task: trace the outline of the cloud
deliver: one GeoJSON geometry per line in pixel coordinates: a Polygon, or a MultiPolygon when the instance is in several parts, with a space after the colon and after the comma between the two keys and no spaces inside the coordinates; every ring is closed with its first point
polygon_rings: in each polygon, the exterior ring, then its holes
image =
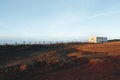
{"type": "Polygon", "coordinates": [[[98,17],[111,15],[115,14],[120,13],[120,11],[110,11],[108,12],[107,12],[95,14],[91,16],[85,18],[82,20],[88,20],[93,19],[98,17]]]}
{"type": "Polygon", "coordinates": [[[67,28],[72,24],[75,24],[77,22],[78,23],[82,21],[90,20],[96,18],[104,16],[107,16],[115,14],[120,13],[120,11],[110,11],[106,12],[94,14],[90,16],[85,16],[85,17],[78,15],[72,15],[67,17],[65,16],[61,16],[53,19],[49,25],[48,29],[55,30],[61,29],[64,28],[62,29],[67,28]]]}

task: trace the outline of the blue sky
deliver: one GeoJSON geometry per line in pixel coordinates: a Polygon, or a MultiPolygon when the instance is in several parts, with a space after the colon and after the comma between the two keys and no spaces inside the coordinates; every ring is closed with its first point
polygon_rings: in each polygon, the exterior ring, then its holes
{"type": "Polygon", "coordinates": [[[42,40],[49,41],[69,40],[82,40],[86,39],[90,36],[92,35],[99,36],[105,36],[111,39],[118,38],[120,38],[120,0],[0,0],[0,40],[1,42],[28,41],[36,41],[34,40],[40,41],[44,41],[42,40]]]}

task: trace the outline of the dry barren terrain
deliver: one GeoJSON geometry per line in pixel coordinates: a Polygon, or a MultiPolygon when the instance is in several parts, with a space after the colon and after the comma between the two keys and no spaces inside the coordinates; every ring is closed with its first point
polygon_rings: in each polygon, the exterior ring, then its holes
{"type": "Polygon", "coordinates": [[[94,44],[72,45],[62,48],[56,49],[52,49],[43,53],[44,54],[38,54],[25,58],[24,58],[21,60],[16,60],[10,63],[4,65],[4,67],[1,67],[0,72],[0,80],[120,80],[120,42],[106,42],[108,43],[94,44]]]}

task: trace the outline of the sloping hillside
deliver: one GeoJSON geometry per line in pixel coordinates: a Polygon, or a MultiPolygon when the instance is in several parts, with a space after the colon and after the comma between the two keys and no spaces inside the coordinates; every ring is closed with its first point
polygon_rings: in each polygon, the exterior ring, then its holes
{"type": "MultiPolygon", "coordinates": [[[[22,60],[22,63],[15,65],[10,66],[7,68],[1,69],[0,76],[0,80],[120,80],[120,42],[107,42],[109,43],[95,44],[89,44],[69,46],[61,49],[54,50],[48,51],[43,54],[39,54],[22,60]],[[6,76],[8,77],[5,77],[6,76]]],[[[17,63],[17,61],[14,62],[17,63]]]]}
{"type": "Polygon", "coordinates": [[[90,44],[81,46],[76,49],[86,51],[94,52],[107,53],[110,55],[120,55],[120,42],[107,42],[109,43],[97,44],[90,44]]]}

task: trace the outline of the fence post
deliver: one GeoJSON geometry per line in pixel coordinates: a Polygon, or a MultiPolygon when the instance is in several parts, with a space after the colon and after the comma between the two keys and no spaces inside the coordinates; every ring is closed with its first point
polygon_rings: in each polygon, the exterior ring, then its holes
{"type": "Polygon", "coordinates": [[[6,43],[5,43],[5,47],[6,49],[8,44],[6,43]]]}
{"type": "Polygon", "coordinates": [[[25,45],[25,41],[24,40],[23,45],[25,45]]]}
{"type": "Polygon", "coordinates": [[[17,42],[15,42],[15,46],[17,46],[17,42]]]}
{"type": "Polygon", "coordinates": [[[39,43],[40,44],[41,44],[40,40],[39,43]]]}

